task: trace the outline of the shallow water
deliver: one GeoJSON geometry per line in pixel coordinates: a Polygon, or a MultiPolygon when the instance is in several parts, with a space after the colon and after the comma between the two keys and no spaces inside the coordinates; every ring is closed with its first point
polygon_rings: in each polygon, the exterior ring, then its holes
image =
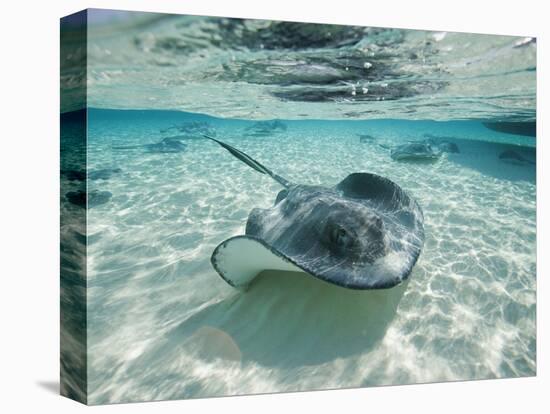
{"type": "Polygon", "coordinates": [[[88,170],[121,169],[107,180],[88,180],[88,189],[112,192],[111,200],[88,210],[88,359],[90,402],[97,403],[192,397],[535,375],[535,313],[536,251],[535,166],[509,164],[498,158],[509,147],[529,158],[534,157],[533,139],[494,132],[476,122],[380,121],[285,121],[288,130],[264,136],[246,135],[252,121],[226,120],[185,113],[150,111],[89,111],[88,170]],[[424,249],[408,283],[383,291],[349,291],[297,273],[265,273],[243,294],[226,284],[208,262],[215,247],[228,237],[242,233],[251,208],[271,206],[280,186],[268,177],[255,172],[209,140],[188,140],[185,152],[154,154],[143,149],[113,150],[113,146],[156,143],[169,134],[160,130],[192,120],[207,121],[218,138],[241,149],[292,182],[333,186],[351,172],[365,171],[383,175],[396,182],[417,199],[424,211],[426,238],[424,249]],[[447,154],[433,163],[396,162],[382,146],[423,139],[425,134],[452,137],[461,153],[447,154]],[[369,134],[376,139],[371,143],[361,143],[357,134],[369,134]]]}
{"type": "Polygon", "coordinates": [[[61,189],[62,351],[63,393],[92,404],[443,381],[530,376],[536,374],[536,39],[523,37],[168,15],[91,9],[62,23],[61,85],[62,89],[61,189]],[[408,281],[388,290],[354,291],[331,285],[304,274],[268,271],[259,276],[245,293],[231,287],[214,271],[209,258],[219,242],[243,233],[251,209],[271,207],[281,187],[275,181],[249,168],[215,143],[200,137],[204,131],[243,151],[293,183],[333,186],[353,172],[369,172],[390,178],[418,201],[424,213],[425,245],[408,281]],[[390,148],[427,139],[453,142],[460,149],[430,161],[394,161],[390,148]],[[282,121],[269,127],[254,127],[254,120],[282,121]]]}

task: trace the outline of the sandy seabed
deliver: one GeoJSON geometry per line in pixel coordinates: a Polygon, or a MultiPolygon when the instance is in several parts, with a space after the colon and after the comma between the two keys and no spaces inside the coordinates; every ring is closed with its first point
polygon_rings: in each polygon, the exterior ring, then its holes
{"type": "MultiPolygon", "coordinates": [[[[227,285],[210,265],[210,254],[221,241],[243,232],[250,209],[272,205],[280,185],[244,165],[214,143],[200,139],[188,141],[186,151],[173,154],[151,154],[143,150],[113,151],[113,144],[157,143],[169,121],[141,116],[132,122],[114,117],[90,119],[88,160],[90,169],[119,167],[121,171],[107,180],[88,181],[89,189],[112,192],[111,201],[88,210],[88,346],[89,402],[93,404],[243,394],[523,376],[536,374],[536,201],[535,166],[503,163],[498,156],[511,142],[529,139],[490,132],[474,121],[452,123],[372,121],[289,121],[287,131],[261,137],[244,134],[245,121],[211,120],[219,138],[249,154],[292,182],[332,186],[353,172],[369,171],[390,178],[416,198],[424,210],[426,239],[424,249],[407,283],[383,291],[352,291],[330,285],[303,274],[264,272],[245,294],[227,285]],[[390,145],[420,138],[425,133],[454,137],[461,153],[447,154],[434,163],[396,163],[379,143],[390,145]],[[361,132],[376,137],[373,143],[359,143],[361,132]]],[[[532,155],[532,149],[523,146],[520,150],[532,155]]]]}

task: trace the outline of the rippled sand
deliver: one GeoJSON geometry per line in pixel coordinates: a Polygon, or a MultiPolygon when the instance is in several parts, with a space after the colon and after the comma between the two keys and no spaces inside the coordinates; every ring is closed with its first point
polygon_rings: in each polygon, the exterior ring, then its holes
{"type": "Polygon", "coordinates": [[[417,198],[425,213],[426,244],[408,283],[387,291],[349,291],[300,274],[265,272],[244,295],[228,286],[209,264],[211,252],[223,240],[243,232],[248,213],[254,207],[270,207],[279,189],[278,184],[246,166],[209,140],[189,140],[186,152],[173,154],[151,154],[141,150],[112,151],[112,144],[157,143],[162,136],[159,130],[172,123],[163,117],[143,114],[135,117],[91,117],[88,158],[91,169],[118,167],[122,171],[107,180],[89,181],[89,190],[111,191],[111,201],[88,210],[88,289],[89,400],[91,404],[196,397],[534,375],[536,371],[535,326],[536,251],[535,166],[506,164],[497,157],[507,146],[488,141],[526,142],[529,138],[498,134],[475,123],[331,122],[305,121],[288,122],[288,131],[260,138],[244,135],[245,121],[211,120],[218,137],[239,148],[291,181],[332,186],[352,172],[368,171],[389,177],[417,198]],[[456,136],[461,153],[447,155],[434,163],[402,163],[390,160],[388,151],[376,144],[359,143],[358,132],[373,135],[379,143],[390,144],[419,138],[425,133],[456,136]]]}

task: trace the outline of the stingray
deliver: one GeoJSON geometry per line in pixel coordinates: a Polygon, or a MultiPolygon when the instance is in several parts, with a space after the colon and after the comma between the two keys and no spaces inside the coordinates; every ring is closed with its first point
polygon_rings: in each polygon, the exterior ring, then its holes
{"type": "Polygon", "coordinates": [[[68,169],[66,170],[61,170],[61,175],[65,177],[67,180],[72,181],[84,181],[86,178],[86,173],[84,170],[68,169]]]}
{"type": "Polygon", "coordinates": [[[195,135],[193,134],[187,135],[183,134],[185,135],[177,135],[166,137],[165,139],[169,140],[180,141],[180,142],[185,141],[202,140],[204,139],[202,135],[202,134],[195,135]]]}
{"type": "Polygon", "coordinates": [[[396,146],[392,148],[382,145],[379,146],[390,150],[390,155],[393,160],[400,161],[430,161],[437,160],[441,155],[441,151],[435,148],[427,142],[411,142],[396,146]]]}
{"type": "Polygon", "coordinates": [[[91,180],[108,180],[113,174],[117,174],[123,171],[119,168],[108,168],[104,169],[96,170],[89,171],[87,176],[85,170],[62,170],[60,173],[70,181],[85,181],[87,178],[91,180]]]}
{"type": "Polygon", "coordinates": [[[505,150],[507,151],[503,151],[499,156],[499,159],[505,162],[518,165],[536,165],[535,161],[526,158],[517,152],[512,150],[505,150]]]}
{"type": "Polygon", "coordinates": [[[105,169],[93,170],[88,173],[88,178],[91,180],[106,180],[111,179],[112,175],[121,173],[123,171],[119,168],[107,168],[105,169]]]}
{"type": "Polygon", "coordinates": [[[127,146],[113,146],[113,150],[121,150],[140,149],[142,148],[151,153],[177,153],[185,151],[187,147],[185,143],[178,137],[168,137],[157,143],[149,144],[143,144],[127,146]]]}
{"type": "Polygon", "coordinates": [[[423,134],[427,139],[423,141],[423,142],[428,144],[442,152],[451,153],[460,153],[460,150],[457,144],[452,141],[450,141],[448,137],[443,136],[439,136],[428,134],[423,134]]]}
{"type": "Polygon", "coordinates": [[[199,121],[190,121],[177,125],[173,125],[169,127],[160,130],[161,133],[166,133],[172,131],[176,131],[184,133],[194,133],[201,132],[204,134],[210,131],[211,128],[209,122],[199,121]]]}
{"type": "Polygon", "coordinates": [[[457,144],[453,142],[447,141],[443,141],[435,144],[439,151],[447,153],[460,153],[460,150],[457,144]]]}
{"type": "Polygon", "coordinates": [[[370,135],[366,134],[358,134],[360,143],[371,143],[377,140],[376,139],[376,138],[370,135]]]}
{"type": "Polygon", "coordinates": [[[499,132],[510,134],[520,135],[527,136],[536,137],[536,121],[531,121],[529,122],[485,122],[481,123],[487,128],[499,132]]]}
{"type": "Polygon", "coordinates": [[[249,135],[258,136],[264,136],[273,134],[273,133],[285,131],[287,130],[287,125],[281,121],[277,120],[271,121],[262,121],[256,122],[250,126],[245,129],[249,135]]]}
{"type": "Polygon", "coordinates": [[[81,190],[70,192],[69,191],[66,195],[67,200],[71,203],[77,206],[81,207],[86,208],[86,204],[90,208],[107,203],[111,198],[113,194],[108,191],[103,191],[93,190],[86,194],[86,192],[81,190]]]}
{"type": "Polygon", "coordinates": [[[390,288],[407,279],[421,252],[424,242],[423,213],[418,203],[399,186],[387,178],[371,173],[352,173],[333,187],[293,183],[278,175],[246,154],[227,144],[211,137],[205,136],[224,148],[237,158],[255,170],[269,176],[284,188],[278,194],[272,207],[266,209],[254,208],[249,214],[244,235],[233,236],[219,244],[212,254],[211,263],[220,276],[229,284],[238,288],[247,287],[263,270],[275,270],[304,272],[324,281],[350,289],[373,289],[390,288]]]}

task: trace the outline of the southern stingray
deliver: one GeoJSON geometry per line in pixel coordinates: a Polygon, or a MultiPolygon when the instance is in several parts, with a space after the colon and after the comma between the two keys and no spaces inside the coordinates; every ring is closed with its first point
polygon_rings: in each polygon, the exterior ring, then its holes
{"type": "Polygon", "coordinates": [[[248,135],[259,136],[264,136],[273,134],[277,132],[282,132],[287,130],[287,125],[281,121],[277,120],[271,121],[262,121],[256,122],[250,126],[245,129],[248,133],[248,135]]]}
{"type": "Polygon", "coordinates": [[[385,145],[380,144],[381,148],[390,149],[390,155],[393,160],[400,161],[434,161],[440,158],[442,151],[433,147],[428,142],[408,142],[410,143],[401,144],[394,147],[390,148],[385,145]]]}
{"type": "Polygon", "coordinates": [[[78,169],[73,169],[61,170],[61,175],[65,177],[68,181],[85,181],[87,178],[91,180],[108,180],[115,174],[121,173],[123,171],[119,168],[104,168],[106,169],[93,170],[89,171],[87,175],[86,170],[78,169]]]}
{"type": "Polygon", "coordinates": [[[511,150],[506,150],[499,154],[499,159],[505,162],[518,165],[536,165],[536,162],[525,157],[519,153],[515,151],[511,150]]]}
{"type": "Polygon", "coordinates": [[[68,192],[66,195],[67,200],[71,203],[77,206],[81,207],[86,208],[86,206],[90,208],[107,203],[111,198],[113,194],[108,191],[103,191],[93,190],[87,193],[86,191],[79,190],[77,191],[68,192]]]}
{"type": "Polygon", "coordinates": [[[200,121],[192,121],[177,125],[173,125],[167,128],[159,130],[162,133],[166,133],[174,131],[177,133],[181,133],[187,136],[193,136],[202,137],[203,134],[215,135],[215,132],[211,126],[208,122],[200,121]]]}
{"type": "Polygon", "coordinates": [[[113,146],[112,148],[115,150],[125,150],[140,149],[142,148],[151,153],[178,153],[186,151],[187,145],[181,141],[183,138],[179,137],[168,137],[163,139],[157,143],[147,144],[143,144],[124,146],[113,146]]]}
{"type": "Polygon", "coordinates": [[[365,134],[357,134],[359,137],[359,142],[362,143],[371,143],[377,140],[376,139],[376,138],[371,135],[365,134]]]}
{"type": "Polygon", "coordinates": [[[437,148],[440,152],[451,153],[460,153],[460,149],[456,143],[452,141],[453,137],[448,137],[429,134],[424,134],[425,139],[423,142],[428,144],[433,147],[437,148]]]}
{"type": "Polygon", "coordinates": [[[352,173],[333,187],[293,183],[278,175],[243,152],[221,141],[205,135],[209,139],[219,144],[237,158],[258,172],[268,175],[284,188],[277,195],[274,205],[267,209],[254,208],[250,213],[246,225],[245,234],[229,238],[217,246],[211,257],[211,264],[225,281],[235,287],[245,287],[263,270],[276,270],[304,272],[327,282],[351,289],[371,289],[390,288],[407,279],[421,252],[424,242],[423,213],[418,203],[396,184],[387,178],[372,173],[352,173]]]}

